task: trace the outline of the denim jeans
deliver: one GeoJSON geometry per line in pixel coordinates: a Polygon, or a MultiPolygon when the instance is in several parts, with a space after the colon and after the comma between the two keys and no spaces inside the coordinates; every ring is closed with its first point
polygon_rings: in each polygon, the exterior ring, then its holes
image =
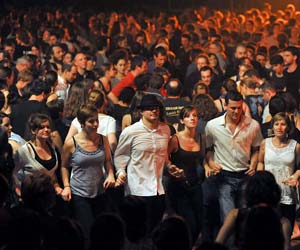
{"type": "Polygon", "coordinates": [[[241,197],[242,199],[242,192],[243,185],[247,176],[244,172],[230,172],[222,170],[219,174],[215,176],[216,178],[217,190],[218,194],[218,198],[220,209],[220,217],[221,223],[223,223],[228,213],[234,208],[242,207],[241,206],[242,202],[241,197]]]}

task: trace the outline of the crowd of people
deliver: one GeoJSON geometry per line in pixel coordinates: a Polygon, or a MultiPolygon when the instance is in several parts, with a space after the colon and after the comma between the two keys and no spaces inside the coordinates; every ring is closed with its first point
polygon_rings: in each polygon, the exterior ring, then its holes
{"type": "Polygon", "coordinates": [[[196,10],[184,10],[180,13],[134,13],[75,11],[71,9],[46,10],[31,8],[24,10],[12,9],[1,17],[0,30],[0,249],[92,249],[155,249],[159,250],[224,249],[256,250],[261,249],[286,250],[290,248],[290,239],[300,237],[300,231],[297,223],[298,187],[300,176],[300,14],[292,3],[283,10],[273,11],[271,4],[265,2],[264,9],[253,8],[241,13],[209,9],[203,6],[196,10]]]}

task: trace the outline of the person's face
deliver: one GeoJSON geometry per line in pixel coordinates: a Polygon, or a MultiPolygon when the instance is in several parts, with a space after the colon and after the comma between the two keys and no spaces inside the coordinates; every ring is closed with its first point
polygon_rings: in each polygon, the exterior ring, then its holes
{"type": "Polygon", "coordinates": [[[116,70],[113,66],[111,66],[107,73],[108,73],[108,78],[110,79],[116,76],[117,71],[116,70]]]}
{"type": "Polygon", "coordinates": [[[297,57],[292,54],[292,53],[288,51],[284,51],[283,54],[284,65],[287,66],[289,66],[296,62],[297,57]]]}
{"type": "Polygon", "coordinates": [[[70,70],[71,71],[67,71],[66,78],[67,82],[72,83],[76,78],[77,74],[77,70],[76,66],[72,66],[70,70]]]}
{"type": "Polygon", "coordinates": [[[155,66],[158,67],[163,67],[163,66],[167,60],[167,56],[166,55],[162,55],[160,52],[157,56],[154,55],[155,66]]]}
{"type": "Polygon", "coordinates": [[[208,94],[205,87],[201,85],[198,85],[196,89],[196,91],[195,95],[204,94],[208,94]]]}
{"type": "Polygon", "coordinates": [[[215,53],[215,54],[219,52],[219,51],[218,47],[214,44],[210,44],[208,49],[209,53],[215,53]]]}
{"type": "Polygon", "coordinates": [[[54,59],[56,59],[58,61],[62,61],[63,59],[63,57],[64,53],[61,47],[53,47],[53,55],[54,59]]]}
{"type": "Polygon", "coordinates": [[[114,65],[116,70],[117,70],[118,73],[123,75],[124,73],[125,75],[126,65],[126,61],[124,59],[120,59],[120,61],[119,59],[116,65],[114,65]]]}
{"type": "Polygon", "coordinates": [[[243,112],[242,108],[243,102],[243,100],[239,101],[234,101],[229,99],[229,101],[227,105],[227,114],[226,114],[230,120],[237,122],[239,121],[241,117],[243,112]]]}
{"type": "Polygon", "coordinates": [[[38,48],[34,46],[32,46],[31,51],[32,54],[38,57],[40,54],[40,52],[38,48]]]}
{"type": "Polygon", "coordinates": [[[148,69],[148,63],[145,61],[143,62],[141,67],[139,67],[140,69],[140,74],[144,74],[147,73],[148,69]]]}
{"type": "Polygon", "coordinates": [[[145,40],[143,36],[139,36],[136,38],[136,42],[138,43],[143,47],[145,43],[145,40]]]}
{"type": "Polygon", "coordinates": [[[70,53],[66,53],[63,57],[63,63],[66,64],[72,64],[72,55],[70,53]]]}
{"type": "Polygon", "coordinates": [[[288,130],[288,127],[285,120],[284,119],[280,119],[276,121],[275,121],[273,125],[273,129],[274,131],[275,137],[285,137],[288,130]]]}
{"type": "Polygon", "coordinates": [[[51,35],[49,40],[49,44],[52,45],[56,44],[58,41],[57,37],[55,35],[51,35]]]}
{"type": "Polygon", "coordinates": [[[182,37],[181,40],[181,45],[185,48],[189,47],[190,43],[188,38],[184,37],[182,37]]]}
{"type": "Polygon", "coordinates": [[[74,64],[79,68],[77,69],[86,69],[87,65],[87,58],[85,54],[81,53],[80,53],[76,55],[74,60],[74,64]]]}
{"type": "Polygon", "coordinates": [[[249,69],[243,65],[242,65],[240,66],[239,67],[239,78],[242,80],[244,77],[244,73],[249,69]]]}
{"type": "Polygon", "coordinates": [[[242,46],[238,46],[236,49],[235,54],[235,58],[238,59],[242,58],[247,56],[246,49],[246,48],[242,46]]]}
{"type": "Polygon", "coordinates": [[[266,57],[262,55],[257,55],[256,57],[256,61],[260,63],[260,65],[264,68],[266,65],[266,57]]]}
{"type": "Polygon", "coordinates": [[[2,123],[0,125],[6,128],[7,130],[8,137],[9,137],[11,136],[12,128],[10,121],[10,118],[9,117],[5,117],[2,119],[2,123]]]}
{"type": "Polygon", "coordinates": [[[96,113],[95,115],[87,119],[84,124],[84,129],[88,132],[97,132],[97,131],[99,124],[98,116],[96,113]]]}
{"type": "Polygon", "coordinates": [[[212,56],[209,57],[209,62],[211,67],[216,67],[217,66],[217,62],[218,62],[216,57],[212,55],[212,56]]]}
{"type": "Polygon", "coordinates": [[[42,122],[37,130],[35,131],[36,135],[36,139],[42,140],[46,140],[50,139],[51,135],[51,131],[49,121],[46,121],[42,122]]]}
{"type": "Polygon", "coordinates": [[[148,107],[143,109],[141,113],[143,117],[143,119],[144,119],[149,122],[152,123],[158,121],[159,119],[160,110],[158,106],[154,106],[152,107],[148,107]]]}
{"type": "Polygon", "coordinates": [[[201,71],[201,81],[208,86],[210,85],[211,81],[212,75],[210,70],[205,70],[207,71],[201,71]]]}
{"type": "Polygon", "coordinates": [[[4,51],[8,53],[11,58],[13,58],[14,53],[15,51],[15,47],[14,46],[6,45],[4,47],[4,51]]]}
{"type": "Polygon", "coordinates": [[[275,64],[277,65],[273,65],[271,66],[273,71],[277,74],[282,74],[284,70],[284,68],[283,64],[275,64]]]}
{"type": "Polygon", "coordinates": [[[185,127],[190,128],[195,128],[197,125],[198,121],[198,117],[197,113],[195,109],[194,109],[192,110],[191,110],[189,114],[182,120],[181,121],[185,127]]]}
{"type": "Polygon", "coordinates": [[[196,64],[198,71],[203,67],[208,65],[208,63],[206,59],[207,58],[201,57],[200,57],[196,60],[196,64]]]}

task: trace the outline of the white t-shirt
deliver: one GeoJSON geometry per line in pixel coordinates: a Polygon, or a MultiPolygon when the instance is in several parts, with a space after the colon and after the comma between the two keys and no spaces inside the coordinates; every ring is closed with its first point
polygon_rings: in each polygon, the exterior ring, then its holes
{"type": "MultiPolygon", "coordinates": [[[[99,126],[97,130],[97,133],[102,134],[100,135],[106,136],[109,134],[117,132],[116,131],[116,120],[112,117],[108,115],[99,114],[98,117],[99,122],[99,126]]],[[[78,131],[79,133],[82,129],[81,126],[77,118],[75,118],[72,122],[72,124],[78,131]]]]}

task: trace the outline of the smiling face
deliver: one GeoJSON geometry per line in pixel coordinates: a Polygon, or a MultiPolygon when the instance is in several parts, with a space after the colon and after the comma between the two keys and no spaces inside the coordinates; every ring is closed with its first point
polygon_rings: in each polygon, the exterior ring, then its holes
{"type": "Polygon", "coordinates": [[[50,139],[51,135],[51,133],[50,124],[48,120],[46,120],[42,122],[38,128],[34,131],[32,132],[36,135],[36,139],[42,140],[46,140],[50,139]]]}
{"type": "Polygon", "coordinates": [[[99,115],[95,114],[93,116],[88,118],[85,122],[83,126],[84,129],[88,132],[96,132],[98,128],[99,124],[98,116],[99,115]]]}

